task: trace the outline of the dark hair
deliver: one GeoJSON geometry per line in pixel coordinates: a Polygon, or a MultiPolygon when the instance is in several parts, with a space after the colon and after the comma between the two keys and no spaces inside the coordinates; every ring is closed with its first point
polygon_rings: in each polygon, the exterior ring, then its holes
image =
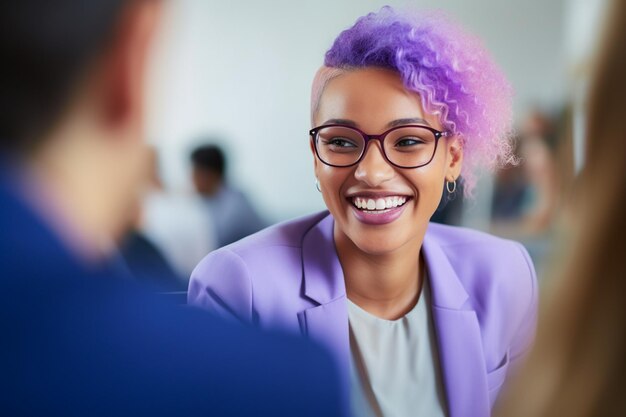
{"type": "Polygon", "coordinates": [[[226,169],[226,163],[224,154],[220,147],[216,145],[202,145],[193,150],[191,154],[191,160],[194,167],[216,172],[223,177],[226,169]]]}
{"type": "Polygon", "coordinates": [[[26,151],[37,145],[58,120],[66,108],[74,90],[89,65],[105,47],[128,0],[19,0],[0,2],[0,109],[0,151],[26,151]]]}

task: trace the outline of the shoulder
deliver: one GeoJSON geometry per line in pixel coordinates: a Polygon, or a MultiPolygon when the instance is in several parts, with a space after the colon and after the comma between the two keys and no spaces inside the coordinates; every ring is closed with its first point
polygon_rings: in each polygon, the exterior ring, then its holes
{"type": "MultiPolygon", "coordinates": [[[[162,342],[164,335],[160,333],[158,341],[167,346],[162,352],[177,352],[177,377],[189,379],[190,372],[196,382],[212,392],[209,415],[270,415],[283,416],[300,415],[307,416],[326,415],[335,416],[344,415],[343,410],[345,406],[338,380],[337,369],[330,355],[324,350],[308,340],[282,332],[264,331],[246,326],[235,326],[217,318],[213,318],[203,312],[191,309],[177,312],[178,316],[169,334],[171,342],[162,342]],[[312,404],[310,409],[303,411],[300,406],[304,403],[312,404]],[[297,398],[296,402],[284,401],[285,395],[297,398]],[[331,381],[327,384],[308,384],[312,381],[331,381]],[[267,387],[268,374],[273,382],[267,387]],[[249,401],[238,401],[244,395],[249,401]],[[207,374],[211,376],[210,381],[205,382],[207,374]]],[[[167,321],[172,312],[169,308],[163,311],[163,317],[158,322],[167,321]]],[[[197,395],[198,390],[192,389],[193,395],[197,395]]]]}
{"type": "Polygon", "coordinates": [[[482,232],[465,228],[434,224],[430,224],[425,240],[430,246],[439,248],[451,266],[469,296],[474,308],[480,310],[488,305],[501,304],[503,308],[517,306],[524,311],[536,296],[537,286],[535,268],[527,251],[521,243],[511,240],[501,238],[482,232]]]}
{"type": "MultiPolygon", "coordinates": [[[[508,355],[510,360],[516,360],[527,352],[534,336],[538,302],[538,287],[534,266],[524,246],[518,242],[497,237],[485,233],[463,228],[431,224],[427,234],[428,243],[433,251],[440,251],[437,260],[449,264],[468,297],[465,307],[475,312],[481,328],[488,369],[495,369],[502,361],[503,356],[508,355]]],[[[438,268],[434,264],[429,267],[438,268]]]]}
{"type": "Polygon", "coordinates": [[[26,378],[15,389],[18,395],[28,392],[30,396],[44,400],[26,405],[34,416],[51,409],[60,415],[94,415],[93,404],[99,404],[103,390],[112,392],[110,399],[95,415],[116,415],[122,410],[132,410],[139,415],[177,415],[183,413],[194,415],[228,414],[245,415],[297,415],[296,405],[280,401],[281,396],[290,393],[302,401],[312,402],[318,394],[327,400],[326,405],[315,404],[316,411],[306,415],[337,415],[340,402],[336,386],[320,388],[307,392],[304,375],[312,375],[319,380],[337,380],[331,360],[326,353],[302,340],[279,334],[264,334],[253,329],[229,325],[202,312],[175,306],[131,283],[109,276],[94,276],[85,274],[79,277],[85,282],[57,287],[47,293],[47,299],[34,293],[19,301],[29,306],[27,315],[21,314],[20,324],[36,328],[35,332],[13,339],[8,349],[16,348],[9,369],[26,378]],[[56,397],[73,398],[67,402],[49,402],[44,399],[56,397]],[[272,377],[272,385],[259,391],[270,373],[272,377]],[[251,400],[245,402],[237,401],[243,395],[251,400]],[[115,380],[115,388],[111,391],[108,384],[115,380]],[[44,365],[33,368],[32,363],[44,365]],[[200,393],[212,392],[210,397],[200,393]]]}
{"type": "Polygon", "coordinates": [[[323,219],[329,215],[326,211],[306,216],[274,225],[238,241],[210,253],[200,262],[194,274],[202,273],[209,266],[213,267],[223,262],[239,264],[243,265],[257,261],[264,263],[270,262],[272,256],[281,256],[287,253],[300,252],[304,236],[323,219]]]}
{"type": "Polygon", "coordinates": [[[294,247],[301,248],[303,239],[307,232],[317,225],[323,219],[330,214],[326,211],[321,212],[301,217],[274,225],[247,237],[224,248],[233,252],[241,254],[263,248],[279,246],[294,247]]]}
{"type": "Polygon", "coordinates": [[[248,237],[212,252],[201,261],[191,275],[188,293],[188,302],[215,312],[224,316],[234,316],[241,321],[250,321],[253,316],[253,308],[254,300],[264,300],[269,303],[280,298],[281,294],[290,299],[293,294],[300,294],[302,275],[302,247],[305,236],[330,214],[326,212],[321,212],[272,226],[248,237]]]}
{"type": "Polygon", "coordinates": [[[440,247],[453,264],[463,264],[487,267],[497,267],[501,264],[510,264],[513,260],[527,272],[532,266],[532,262],[524,246],[518,242],[502,238],[483,232],[467,228],[430,223],[425,239],[440,247]]]}
{"type": "Polygon", "coordinates": [[[509,240],[498,237],[485,232],[465,227],[453,226],[430,222],[428,228],[427,235],[429,238],[434,239],[442,245],[463,245],[480,243],[493,244],[499,244],[509,242],[514,242],[509,240]]]}

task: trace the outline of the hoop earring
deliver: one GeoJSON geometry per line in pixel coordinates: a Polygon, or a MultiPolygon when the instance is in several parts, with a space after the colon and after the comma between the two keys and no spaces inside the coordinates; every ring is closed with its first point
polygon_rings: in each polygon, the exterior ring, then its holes
{"type": "Polygon", "coordinates": [[[321,189],[320,184],[318,179],[316,177],[315,184],[315,185],[319,193],[320,192],[321,194],[321,189]]]}
{"type": "Polygon", "coordinates": [[[449,194],[451,194],[455,193],[457,185],[456,182],[456,180],[451,181],[453,182],[447,181],[446,182],[446,188],[449,194]]]}

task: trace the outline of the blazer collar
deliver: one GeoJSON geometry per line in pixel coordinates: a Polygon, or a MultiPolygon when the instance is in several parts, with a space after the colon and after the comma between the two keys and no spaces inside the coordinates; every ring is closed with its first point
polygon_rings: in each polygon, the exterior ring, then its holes
{"type": "Polygon", "coordinates": [[[459,279],[456,271],[452,266],[448,257],[443,250],[440,241],[430,227],[426,233],[422,247],[423,254],[427,265],[430,278],[430,282],[433,306],[456,310],[461,310],[465,306],[469,296],[459,279]]]}
{"type": "MultiPolygon", "coordinates": [[[[334,218],[326,211],[320,221],[316,223],[303,237],[302,250],[304,281],[304,292],[306,296],[320,304],[324,304],[346,295],[345,283],[342,268],[336,251],[333,234],[334,218]]],[[[422,249],[431,280],[432,301],[434,306],[456,310],[463,309],[469,297],[444,251],[438,238],[429,228],[425,236],[422,249]]]]}
{"type": "Polygon", "coordinates": [[[349,394],[350,358],[348,316],[345,285],[343,271],[336,252],[333,235],[334,219],[326,211],[320,221],[314,224],[304,236],[302,244],[303,274],[303,283],[305,296],[320,304],[298,313],[298,318],[302,331],[305,335],[328,349],[333,355],[340,371],[340,385],[346,396],[349,394]]]}
{"type": "Polygon", "coordinates": [[[304,292],[307,297],[320,304],[325,304],[344,296],[346,292],[343,271],[335,247],[333,234],[334,220],[327,211],[325,216],[310,229],[304,236],[302,246],[303,269],[304,275],[304,292]]]}
{"type": "Polygon", "coordinates": [[[422,248],[428,268],[432,299],[432,308],[443,378],[447,397],[448,410],[450,417],[475,416],[488,416],[490,412],[485,362],[483,354],[481,331],[476,313],[468,301],[469,297],[449,259],[442,247],[442,243],[436,234],[429,228],[426,234],[422,248]]]}
{"type": "MultiPolygon", "coordinates": [[[[326,211],[320,221],[314,224],[303,237],[302,246],[302,264],[304,275],[304,295],[320,304],[325,304],[346,295],[346,288],[343,276],[343,272],[335,246],[335,242],[333,234],[334,221],[332,216],[326,211]]],[[[444,251],[436,234],[429,228],[426,233],[422,247],[431,282],[433,306],[455,310],[465,310],[469,297],[444,251]]]]}

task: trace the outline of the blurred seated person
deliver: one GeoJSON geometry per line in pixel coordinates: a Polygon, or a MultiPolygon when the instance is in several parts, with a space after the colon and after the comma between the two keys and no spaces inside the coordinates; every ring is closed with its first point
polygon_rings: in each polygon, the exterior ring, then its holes
{"type": "Polygon", "coordinates": [[[492,206],[492,215],[494,223],[494,233],[520,238],[526,236],[538,235],[549,231],[552,225],[559,195],[556,164],[554,152],[555,132],[555,124],[549,115],[535,107],[529,114],[523,122],[517,142],[516,154],[520,161],[519,165],[512,167],[508,167],[498,172],[492,206]]]}
{"type": "MultiPolygon", "coordinates": [[[[161,185],[148,190],[143,199],[140,225],[142,234],[153,242],[162,252],[165,258],[179,276],[186,281],[197,264],[206,254],[217,248],[213,222],[207,212],[204,199],[195,192],[188,190],[169,189],[161,185]]],[[[156,176],[156,166],[154,171],[156,176]]]]}
{"type": "Polygon", "coordinates": [[[197,147],[191,154],[194,187],[198,194],[202,196],[209,210],[216,237],[217,247],[225,246],[262,229],[266,225],[244,193],[227,182],[226,175],[227,162],[223,150],[216,145],[208,144],[197,147]]]}
{"type": "Polygon", "coordinates": [[[162,291],[186,291],[186,283],[175,271],[157,246],[142,232],[137,228],[133,228],[126,235],[120,245],[120,252],[125,264],[134,278],[147,283],[162,291]]]}
{"type": "Polygon", "coordinates": [[[341,392],[328,355],[301,340],[231,327],[200,311],[175,306],[142,289],[112,259],[116,242],[123,234],[145,181],[147,153],[143,141],[145,63],[161,17],[162,0],[61,0],[57,1],[21,0],[0,3],[0,251],[0,373],[2,381],[0,416],[330,416],[343,414],[341,392]]]}
{"type": "MultiPolygon", "coordinates": [[[[161,291],[186,291],[187,281],[177,273],[156,243],[142,230],[144,203],[140,202],[137,207],[128,230],[119,246],[120,253],[126,266],[135,279],[146,283],[161,291]]],[[[157,156],[156,151],[152,146],[149,150],[149,164],[150,170],[147,185],[148,192],[163,189],[163,185],[158,173],[157,156]]]]}
{"type": "Polygon", "coordinates": [[[490,231],[495,234],[507,238],[520,240],[527,248],[541,275],[549,258],[553,253],[553,242],[555,225],[554,221],[562,191],[559,182],[556,153],[556,124],[550,115],[538,109],[533,109],[523,122],[516,143],[516,156],[519,162],[516,166],[504,168],[497,173],[492,202],[492,220],[490,231]]]}

